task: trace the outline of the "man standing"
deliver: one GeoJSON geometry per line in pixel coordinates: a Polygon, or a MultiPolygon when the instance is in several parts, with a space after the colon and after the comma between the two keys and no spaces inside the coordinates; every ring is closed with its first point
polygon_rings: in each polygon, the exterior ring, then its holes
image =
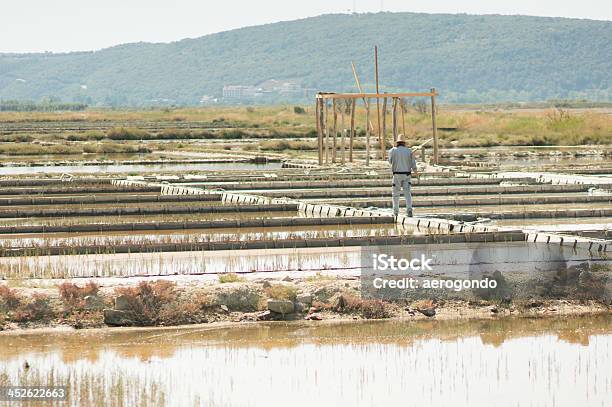
{"type": "Polygon", "coordinates": [[[402,188],[406,199],[407,217],[413,217],[411,190],[411,175],[418,175],[416,163],[412,150],[405,145],[405,138],[403,134],[397,136],[396,147],[391,148],[388,154],[388,158],[393,174],[393,185],[392,190],[393,210],[394,216],[398,216],[399,212],[400,195],[402,188]]]}

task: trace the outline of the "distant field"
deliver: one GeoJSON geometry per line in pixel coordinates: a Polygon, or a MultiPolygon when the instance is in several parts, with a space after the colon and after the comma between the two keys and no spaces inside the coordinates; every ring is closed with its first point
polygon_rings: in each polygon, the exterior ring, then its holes
{"type": "MultiPolygon", "coordinates": [[[[317,149],[313,106],[303,106],[303,112],[293,106],[272,107],[228,107],[134,110],[87,110],[75,112],[0,112],[0,155],[11,157],[34,155],[59,155],[66,156],[101,155],[120,153],[145,154],[173,151],[204,152],[208,151],[281,152],[297,155],[317,149]]],[[[592,108],[547,108],[540,106],[493,105],[489,106],[440,106],[438,113],[438,126],[442,147],[540,146],[612,145],[612,108],[599,106],[592,108]]],[[[410,143],[416,145],[431,137],[430,112],[410,107],[399,117],[399,129],[408,136],[410,143]]],[[[357,135],[356,149],[364,149],[365,110],[362,105],[356,113],[357,135]]],[[[349,115],[338,112],[338,130],[349,125],[349,115]]],[[[387,113],[387,139],[391,138],[391,114],[387,113]]],[[[375,114],[372,120],[376,128],[375,114]]]]}

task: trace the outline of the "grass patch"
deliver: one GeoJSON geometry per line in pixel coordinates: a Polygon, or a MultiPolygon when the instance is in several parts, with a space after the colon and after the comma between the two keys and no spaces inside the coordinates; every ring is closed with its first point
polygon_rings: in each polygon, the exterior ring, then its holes
{"type": "Polygon", "coordinates": [[[58,144],[44,144],[22,143],[13,144],[0,145],[0,154],[11,156],[59,155],[75,155],[87,153],[105,154],[112,153],[124,153],[128,154],[147,153],[152,152],[148,147],[136,145],[132,145],[112,143],[78,143],[66,145],[58,144]]]}
{"type": "Polygon", "coordinates": [[[136,154],[149,153],[152,151],[148,147],[136,145],[131,145],[111,143],[100,143],[102,144],[84,145],[83,148],[83,152],[86,153],[109,154],[121,153],[130,154],[136,154]]]}
{"type": "Polygon", "coordinates": [[[266,294],[269,298],[277,300],[286,300],[295,301],[298,293],[297,287],[287,285],[283,284],[273,284],[265,289],[266,294]]]}
{"type": "MultiPolygon", "coordinates": [[[[0,112],[0,122],[31,123],[47,121],[56,123],[67,122],[99,122],[112,123],[115,127],[103,132],[97,130],[69,131],[59,136],[62,140],[78,142],[91,142],[105,139],[115,141],[205,139],[232,140],[257,138],[262,140],[260,147],[262,151],[316,151],[316,140],[303,141],[290,139],[316,136],[314,115],[309,111],[305,114],[297,114],[293,106],[259,106],[248,109],[241,107],[222,107],[136,110],[88,110],[81,112],[0,112]],[[197,123],[200,129],[186,128],[176,124],[165,130],[161,125],[157,132],[131,127],[128,123],[145,122],[154,128],[156,123],[197,123]],[[211,127],[202,129],[202,122],[211,127]],[[279,140],[265,140],[272,137],[279,140]]],[[[438,127],[451,130],[440,132],[443,147],[535,146],[554,145],[612,144],[612,116],[606,112],[582,111],[554,108],[534,110],[500,110],[495,107],[472,107],[467,110],[453,110],[454,106],[441,106],[438,113],[438,127]]],[[[0,154],[15,155],[66,154],[82,153],[82,149],[67,144],[38,146],[30,142],[55,139],[53,134],[37,133],[29,134],[6,134],[1,139],[24,145],[18,146],[0,146],[0,154]]],[[[431,136],[431,122],[429,116],[412,107],[403,115],[409,145],[415,145],[431,136]]],[[[357,111],[355,121],[359,124],[365,123],[365,109],[360,106],[357,111]]],[[[363,128],[357,128],[360,142],[363,135],[363,128]]],[[[345,127],[349,117],[345,115],[345,127]]],[[[376,144],[373,136],[372,147],[376,144]]],[[[400,121],[400,128],[405,127],[400,121]]]]}
{"type": "Polygon", "coordinates": [[[106,138],[113,140],[136,140],[145,139],[151,136],[147,131],[141,129],[135,128],[118,127],[110,129],[106,134],[106,138]]]}
{"type": "Polygon", "coordinates": [[[246,280],[245,278],[235,273],[229,273],[225,274],[221,274],[218,276],[220,284],[221,283],[228,283],[245,282],[246,280]]]}
{"type": "Polygon", "coordinates": [[[309,151],[317,149],[317,143],[314,141],[299,141],[277,140],[270,140],[268,141],[264,141],[259,143],[259,148],[263,151],[281,151],[288,150],[309,151]]]}
{"type": "Polygon", "coordinates": [[[313,276],[308,276],[306,279],[307,282],[316,282],[325,281],[336,280],[337,278],[333,276],[324,275],[319,272],[318,272],[313,276]]]}

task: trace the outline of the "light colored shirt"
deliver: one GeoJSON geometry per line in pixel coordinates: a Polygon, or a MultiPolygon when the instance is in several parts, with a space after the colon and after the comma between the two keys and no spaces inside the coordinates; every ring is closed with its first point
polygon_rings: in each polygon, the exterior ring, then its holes
{"type": "Polygon", "coordinates": [[[405,146],[397,146],[399,147],[394,147],[389,150],[388,157],[389,162],[391,165],[392,172],[403,172],[408,173],[417,170],[416,159],[415,161],[414,155],[411,149],[405,146]]]}

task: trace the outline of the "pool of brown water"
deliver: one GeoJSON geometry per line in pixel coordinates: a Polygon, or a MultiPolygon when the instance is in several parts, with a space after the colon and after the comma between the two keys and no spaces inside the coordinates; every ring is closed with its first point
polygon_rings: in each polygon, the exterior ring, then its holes
{"type": "Polygon", "coordinates": [[[68,405],[77,405],[262,406],[471,406],[606,406],[612,391],[610,368],[612,364],[612,315],[589,317],[558,319],[508,319],[477,321],[383,321],[332,323],[311,322],[254,324],[235,327],[201,327],[128,330],[114,329],[42,333],[0,334],[0,385],[46,385],[68,386],[68,405]]]}

